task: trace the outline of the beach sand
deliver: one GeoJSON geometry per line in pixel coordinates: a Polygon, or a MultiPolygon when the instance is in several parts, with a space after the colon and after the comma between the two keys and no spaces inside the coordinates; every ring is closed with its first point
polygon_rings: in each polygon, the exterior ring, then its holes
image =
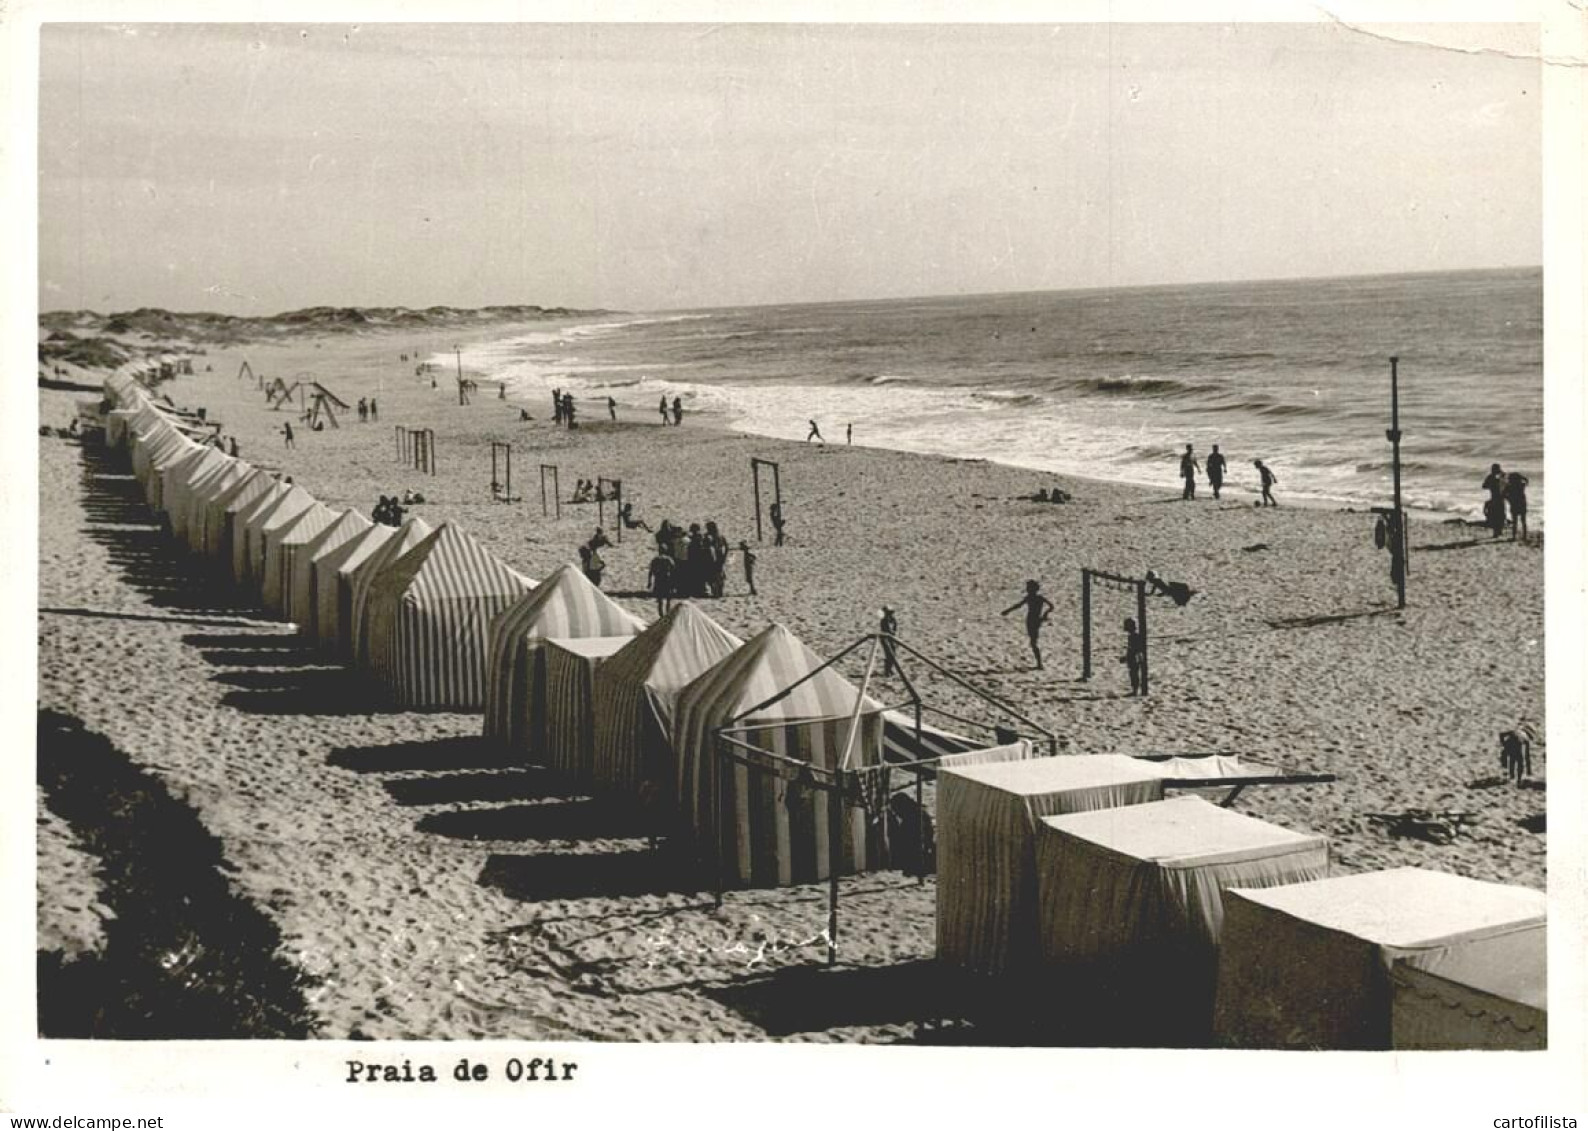
{"type": "MultiPolygon", "coordinates": [[[[1220,501],[1181,502],[1173,465],[1158,492],[974,462],[739,436],[701,415],[664,429],[652,403],[621,402],[615,425],[597,400],[582,401],[577,432],[553,427],[546,398],[502,402],[488,381],[461,407],[448,369],[434,389],[397,358],[412,338],[373,333],[210,350],[195,374],[162,386],[180,405],[205,406],[257,465],[279,468],[328,504],[370,510],[379,495],[422,490],[428,522],[455,521],[512,566],[537,578],[570,561],[597,524],[596,506],[564,506],[561,521],[541,517],[539,463],[558,465],[565,497],[577,478],[617,477],[646,521],[719,522],[730,541],[755,540],[749,457],[778,460],[791,542],[758,546],[757,598],[748,597],[735,555],[725,598],[701,604],[722,626],[745,637],[776,620],[826,655],[876,627],[880,605],[895,607],[904,639],[1051,729],[1069,754],[1232,751],[1338,781],[1244,792],[1239,811],[1331,838],[1337,872],[1410,864],[1543,888],[1546,751],[1535,743],[1529,789],[1503,783],[1497,733],[1544,719],[1543,553],[1432,519],[1414,523],[1407,609],[1399,613],[1370,515],[1316,507],[1253,508],[1254,486],[1239,477],[1220,501]],[[1080,683],[1080,567],[1137,575],[1149,568],[1198,591],[1187,607],[1151,599],[1151,697],[1132,699],[1119,657],[1134,597],[1106,590],[1094,594],[1094,679],[1080,683]],[[256,385],[236,376],[243,359],[269,377],[310,373],[348,403],[376,395],[380,421],[298,433],[291,451],[256,385]],[[1390,837],[1367,815],[1412,808],[1473,811],[1478,821],[1448,846],[1390,837]],[[1057,607],[1043,637],[1047,670],[1033,671],[1019,614],[1001,617],[1034,576],[1057,607]],[[434,428],[440,473],[424,477],[395,460],[394,426],[434,428]],[[490,499],[490,440],[512,443],[515,504],[490,499]],[[1051,506],[1015,498],[1058,483],[1075,501],[1051,506]]],[[[844,880],[839,969],[821,979],[826,886],[729,893],[720,912],[700,881],[660,869],[633,815],[609,803],[565,798],[535,769],[512,765],[482,741],[480,715],[395,712],[238,597],[206,587],[137,507],[136,481],[75,441],[41,436],[40,708],[77,720],[159,796],[147,811],[185,810],[213,844],[231,896],[269,928],[248,933],[317,1034],[330,1037],[897,1041],[959,1039],[933,990],[933,885],[893,871],[844,880]]],[[[86,962],[115,951],[127,896],[104,879],[119,848],[84,822],[140,819],[84,798],[68,763],[40,791],[40,948],[86,962]]],[[[637,530],[606,552],[608,593],[642,589],[651,543],[637,530]]],[[[949,710],[991,718],[968,694],[935,680],[931,698],[949,710]]],[[[42,423],[65,424],[74,395],[41,390],[42,423]]],[[[653,602],[620,595],[627,608],[652,618],[653,602]]],[[[171,966],[206,959],[174,947],[171,966]]]]}

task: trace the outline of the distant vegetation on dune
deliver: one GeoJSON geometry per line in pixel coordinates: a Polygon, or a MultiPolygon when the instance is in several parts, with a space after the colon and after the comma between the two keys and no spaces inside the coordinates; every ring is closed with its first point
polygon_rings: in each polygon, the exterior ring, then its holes
{"type": "Polygon", "coordinates": [[[302,333],[306,330],[331,333],[383,329],[466,328],[494,323],[609,314],[604,310],[581,310],[533,305],[495,305],[473,310],[437,305],[422,309],[399,307],[312,307],[269,316],[236,316],[206,312],[174,312],[153,308],[106,314],[90,311],[58,311],[41,314],[40,329],[48,334],[40,342],[40,361],[58,360],[87,365],[115,365],[126,359],[125,345],[115,339],[144,336],[154,339],[226,344],[302,333]],[[66,355],[71,351],[86,357],[91,348],[108,360],[80,361],[66,355]],[[122,349],[123,357],[112,361],[107,358],[115,349],[122,349]]]}

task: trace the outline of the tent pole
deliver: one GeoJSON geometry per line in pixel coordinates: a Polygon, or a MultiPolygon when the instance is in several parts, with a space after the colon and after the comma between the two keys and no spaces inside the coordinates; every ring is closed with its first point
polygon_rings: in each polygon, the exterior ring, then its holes
{"type": "Polygon", "coordinates": [[[932,660],[905,642],[895,640],[896,646],[905,649],[930,668],[986,701],[1002,710],[1015,719],[1032,728],[1056,744],[1057,736],[1047,728],[1040,725],[1012,707],[932,660]]]}
{"type": "Polygon", "coordinates": [[[813,678],[846,656],[868,640],[870,636],[863,636],[837,654],[823,662],[815,668],[762,702],[740,712],[727,722],[730,724],[737,722],[784,699],[799,686],[813,678]]]}
{"type": "Polygon", "coordinates": [[[880,637],[872,636],[864,674],[850,718],[843,755],[837,767],[837,786],[828,790],[829,860],[829,879],[828,966],[835,966],[838,922],[839,881],[843,849],[844,800],[843,796],[844,772],[850,764],[858,734],[859,721],[873,674],[880,637]]]}

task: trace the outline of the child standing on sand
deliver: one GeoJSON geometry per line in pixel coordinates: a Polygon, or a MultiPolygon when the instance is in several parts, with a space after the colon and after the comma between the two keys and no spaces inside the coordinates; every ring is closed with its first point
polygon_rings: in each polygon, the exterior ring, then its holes
{"type": "Polygon", "coordinates": [[[1126,618],[1123,623],[1124,630],[1126,634],[1126,650],[1121,659],[1127,666],[1133,696],[1142,694],[1142,679],[1145,668],[1145,643],[1134,618],[1126,618]]]}
{"type": "Polygon", "coordinates": [[[754,568],[758,556],[752,551],[747,542],[742,540],[739,544],[739,549],[742,555],[744,575],[750,596],[757,596],[754,578],[754,568]]]}
{"type": "Polygon", "coordinates": [[[1004,617],[1022,607],[1026,608],[1026,629],[1030,646],[1034,657],[1036,669],[1041,670],[1043,666],[1039,643],[1039,634],[1042,626],[1047,620],[1054,608],[1053,603],[1040,593],[1040,585],[1037,580],[1031,579],[1026,581],[1026,591],[1022,598],[1001,613],[1004,617]]]}
{"type": "Polygon", "coordinates": [[[1261,502],[1263,506],[1278,506],[1273,497],[1271,491],[1273,484],[1277,482],[1277,478],[1261,459],[1252,461],[1260,474],[1262,495],[1261,502]]]}

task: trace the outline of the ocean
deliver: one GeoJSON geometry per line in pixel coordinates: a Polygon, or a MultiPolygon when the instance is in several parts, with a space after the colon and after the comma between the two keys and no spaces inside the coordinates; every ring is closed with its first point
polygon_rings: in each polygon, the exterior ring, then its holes
{"type": "Polygon", "coordinates": [[[1279,477],[1275,495],[1366,506],[1390,501],[1390,357],[1398,355],[1404,498],[1410,507],[1474,519],[1481,514],[1482,483],[1491,462],[1529,476],[1531,509],[1543,511],[1542,273],[1538,268],[1447,273],[728,308],[612,316],[466,348],[463,366],[484,382],[500,381],[538,417],[547,412],[547,389],[561,387],[603,403],[581,406],[588,417],[612,395],[625,418],[654,419],[658,398],[680,396],[687,413],[711,411],[742,432],[801,440],[815,418],[829,443],[842,443],[851,424],[855,444],[1000,462],[1041,471],[1140,483],[1179,493],[1178,454],[1191,442],[1200,460],[1218,442],[1228,461],[1231,486],[1255,487],[1254,459],[1263,459],[1279,477]]]}

